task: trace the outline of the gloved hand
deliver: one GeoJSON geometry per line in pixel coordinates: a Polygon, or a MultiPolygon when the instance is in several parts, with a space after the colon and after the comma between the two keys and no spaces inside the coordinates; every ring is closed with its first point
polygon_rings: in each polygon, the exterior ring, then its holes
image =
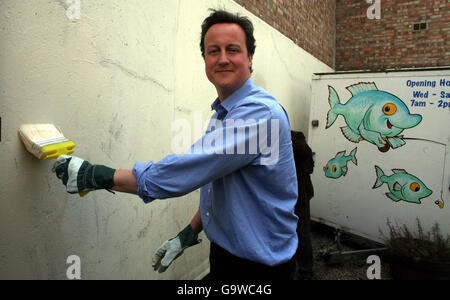
{"type": "Polygon", "coordinates": [[[92,165],[87,161],[75,156],[61,155],[57,159],[52,169],[53,172],[55,172],[57,177],[62,180],[63,183],[66,187],[68,193],[74,193],[85,192],[100,189],[108,189],[114,186],[114,181],[113,181],[115,170],[102,165],[92,165]]]}
{"type": "Polygon", "coordinates": [[[199,244],[202,240],[198,240],[196,235],[192,229],[191,225],[189,225],[184,229],[174,238],[166,241],[156,252],[154,256],[152,265],[155,271],[158,270],[159,274],[160,273],[164,272],[176,258],[180,256],[186,248],[199,244]]]}

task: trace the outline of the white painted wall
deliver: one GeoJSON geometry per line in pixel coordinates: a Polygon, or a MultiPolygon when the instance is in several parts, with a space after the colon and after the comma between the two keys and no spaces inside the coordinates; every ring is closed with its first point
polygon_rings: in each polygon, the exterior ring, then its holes
{"type": "Polygon", "coordinates": [[[77,255],[81,258],[81,279],[199,279],[208,272],[209,243],[202,232],[203,243],[187,250],[164,274],[156,274],[151,268],[152,255],[161,243],[177,234],[188,223],[198,207],[198,191],[181,198],[155,202],[146,205],[136,196],[121,194],[113,195],[105,191],[92,192],[84,198],[67,194],[61,184],[51,172],[52,161],[38,161],[24,149],[16,132],[22,123],[55,123],[77,144],[76,155],[95,163],[100,163],[116,168],[131,168],[136,161],[159,160],[172,152],[171,142],[176,133],[170,130],[174,120],[187,119],[192,127],[192,141],[201,135],[201,125],[211,116],[210,105],[217,95],[204,74],[204,64],[199,49],[200,27],[209,7],[224,8],[247,15],[254,22],[257,47],[254,59],[254,81],[276,96],[288,112],[293,129],[308,131],[312,73],[332,70],[301,49],[288,39],[232,1],[145,0],[81,0],[81,14],[79,19],[69,20],[66,11],[69,7],[65,0],[44,0],[26,1],[4,0],[0,2],[0,101],[1,132],[0,151],[0,279],[66,279],[67,256],[77,255]],[[202,122],[195,121],[200,116],[202,122]]]}

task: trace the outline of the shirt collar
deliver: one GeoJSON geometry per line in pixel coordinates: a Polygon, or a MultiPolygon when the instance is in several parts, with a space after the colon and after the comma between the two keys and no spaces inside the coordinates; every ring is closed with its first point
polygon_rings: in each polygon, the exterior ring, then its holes
{"type": "Polygon", "coordinates": [[[249,78],[242,86],[227,98],[221,104],[219,98],[216,98],[214,102],[212,103],[211,108],[214,110],[219,114],[220,114],[220,112],[224,110],[228,112],[234,108],[239,102],[241,100],[246,97],[249,93],[255,86],[253,82],[252,78],[249,78]]]}

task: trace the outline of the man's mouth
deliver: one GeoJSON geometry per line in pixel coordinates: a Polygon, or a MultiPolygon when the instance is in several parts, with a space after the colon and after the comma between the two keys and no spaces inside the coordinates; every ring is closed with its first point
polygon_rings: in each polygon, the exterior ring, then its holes
{"type": "Polygon", "coordinates": [[[387,120],[387,126],[390,130],[391,129],[393,125],[388,121],[390,120],[387,120]]]}
{"type": "Polygon", "coordinates": [[[233,72],[232,70],[217,70],[216,73],[220,73],[233,72]]]}

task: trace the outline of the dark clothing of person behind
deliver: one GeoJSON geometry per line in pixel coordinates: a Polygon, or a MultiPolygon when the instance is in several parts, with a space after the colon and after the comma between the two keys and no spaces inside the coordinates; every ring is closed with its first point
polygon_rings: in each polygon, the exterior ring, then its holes
{"type": "Polygon", "coordinates": [[[311,279],[313,272],[313,253],[310,232],[310,200],[314,195],[314,191],[310,176],[313,173],[314,163],[312,156],[312,151],[306,142],[305,135],[301,132],[291,131],[294,157],[296,168],[298,184],[298,200],[295,207],[295,212],[299,219],[297,229],[299,244],[296,254],[297,262],[299,266],[300,279],[311,279]]]}
{"type": "Polygon", "coordinates": [[[289,261],[280,265],[271,267],[266,265],[250,261],[236,256],[227,251],[211,241],[210,252],[210,279],[213,280],[291,280],[294,278],[295,268],[295,256],[289,261]]]}

